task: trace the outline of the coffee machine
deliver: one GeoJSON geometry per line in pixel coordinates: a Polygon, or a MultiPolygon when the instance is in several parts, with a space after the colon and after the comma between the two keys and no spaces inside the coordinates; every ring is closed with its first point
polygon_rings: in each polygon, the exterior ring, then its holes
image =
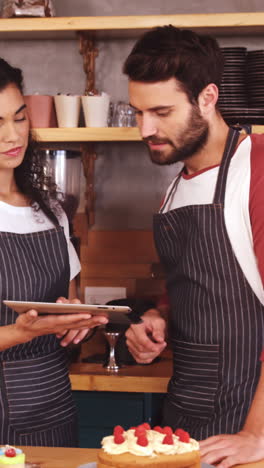
{"type": "Polygon", "coordinates": [[[61,204],[68,218],[70,227],[70,233],[73,237],[73,220],[78,208],[80,200],[80,183],[82,162],[81,161],[81,151],[70,149],[42,149],[42,152],[44,152],[46,169],[47,174],[52,176],[56,184],[61,204]]]}

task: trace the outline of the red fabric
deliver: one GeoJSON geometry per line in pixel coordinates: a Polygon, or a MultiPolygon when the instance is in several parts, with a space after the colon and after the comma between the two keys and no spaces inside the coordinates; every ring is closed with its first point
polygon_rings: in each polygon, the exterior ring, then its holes
{"type": "Polygon", "coordinates": [[[264,286],[264,135],[252,135],[252,142],[254,146],[254,151],[251,152],[251,180],[250,185],[249,208],[253,239],[253,246],[257,261],[259,272],[264,286]]]}
{"type": "Polygon", "coordinates": [[[156,306],[158,308],[160,306],[165,306],[163,305],[169,306],[169,301],[167,292],[163,292],[165,293],[161,295],[158,299],[156,306]]]}
{"type": "MultiPolygon", "coordinates": [[[[250,219],[251,223],[253,239],[253,246],[257,261],[259,271],[262,281],[263,286],[264,284],[264,208],[264,135],[252,135],[251,137],[254,151],[251,151],[251,179],[250,183],[249,206],[250,219]]],[[[264,349],[260,356],[260,361],[264,361],[264,349]]]]}

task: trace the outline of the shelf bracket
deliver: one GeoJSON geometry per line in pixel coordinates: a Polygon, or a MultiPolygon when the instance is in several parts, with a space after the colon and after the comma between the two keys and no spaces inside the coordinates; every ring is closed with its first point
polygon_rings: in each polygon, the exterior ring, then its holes
{"type": "Polygon", "coordinates": [[[78,34],[79,40],[79,51],[83,58],[83,65],[84,71],[86,75],[86,79],[85,94],[92,93],[97,95],[97,91],[95,87],[95,60],[98,55],[98,50],[95,46],[95,34],[91,32],[86,32],[80,31],[76,34],[78,34]]]}
{"type": "Polygon", "coordinates": [[[95,145],[92,143],[88,144],[84,144],[81,146],[82,154],[82,160],[84,173],[86,180],[86,187],[85,196],[86,204],[85,209],[87,217],[88,225],[90,227],[94,225],[95,221],[95,197],[96,199],[94,188],[94,181],[95,161],[97,157],[95,150],[95,145]]]}

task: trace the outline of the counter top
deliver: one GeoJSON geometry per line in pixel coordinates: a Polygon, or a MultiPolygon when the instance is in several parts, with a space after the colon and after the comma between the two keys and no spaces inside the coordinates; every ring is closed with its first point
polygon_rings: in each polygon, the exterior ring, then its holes
{"type": "Polygon", "coordinates": [[[22,447],[22,448],[26,455],[26,462],[31,463],[35,463],[41,468],[76,468],[83,464],[91,462],[96,462],[98,449],[81,449],[77,448],[47,447],[22,447]]]}
{"type": "Polygon", "coordinates": [[[164,355],[156,362],[149,365],[131,365],[120,368],[118,372],[112,374],[103,368],[101,364],[75,363],[70,366],[70,378],[73,390],[94,391],[130,392],[161,393],[166,393],[169,379],[172,374],[172,361],[170,356],[164,355]]]}
{"type": "MultiPolygon", "coordinates": [[[[86,449],[66,448],[34,447],[22,447],[26,455],[26,461],[29,462],[38,464],[40,468],[76,468],[83,464],[96,461],[98,449],[86,449]]],[[[263,468],[264,461],[259,461],[261,462],[242,465],[236,466],[236,468],[263,468]]]]}

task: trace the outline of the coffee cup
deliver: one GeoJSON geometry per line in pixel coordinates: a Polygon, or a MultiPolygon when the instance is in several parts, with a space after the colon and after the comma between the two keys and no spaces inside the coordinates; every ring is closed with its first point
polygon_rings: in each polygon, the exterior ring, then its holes
{"type": "Polygon", "coordinates": [[[28,95],[24,96],[24,100],[27,107],[29,117],[32,128],[40,128],[57,127],[56,115],[55,113],[53,96],[47,95],[43,95],[35,94],[33,95],[28,95]]]}
{"type": "Polygon", "coordinates": [[[58,124],[59,127],[70,128],[70,127],[77,128],[79,123],[80,107],[80,96],[74,95],[59,94],[54,97],[55,105],[58,124]]]}
{"type": "Polygon", "coordinates": [[[81,97],[83,110],[84,114],[85,123],[86,127],[108,127],[108,117],[110,100],[110,96],[106,93],[103,92],[101,95],[83,96],[81,97]]]}

